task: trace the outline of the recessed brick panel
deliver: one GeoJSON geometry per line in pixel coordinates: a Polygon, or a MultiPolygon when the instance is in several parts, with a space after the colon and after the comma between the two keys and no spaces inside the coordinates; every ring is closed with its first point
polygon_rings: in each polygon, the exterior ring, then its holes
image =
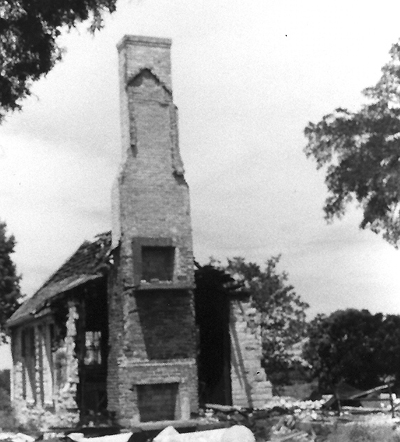
{"type": "Polygon", "coordinates": [[[135,294],[136,304],[136,311],[131,314],[129,318],[129,322],[130,326],[129,330],[133,348],[138,348],[142,346],[144,352],[140,355],[142,359],[155,360],[163,360],[195,357],[195,350],[196,346],[192,302],[191,298],[186,292],[182,293],[171,291],[166,291],[148,292],[146,291],[135,294]]]}

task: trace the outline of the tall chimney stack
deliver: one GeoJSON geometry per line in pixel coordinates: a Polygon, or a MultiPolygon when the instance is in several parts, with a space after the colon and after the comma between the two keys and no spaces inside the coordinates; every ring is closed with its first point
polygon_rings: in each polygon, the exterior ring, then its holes
{"type": "Polygon", "coordinates": [[[179,151],[177,109],[173,102],[171,79],[170,40],[126,35],[118,45],[119,59],[122,148],[122,163],[113,191],[113,223],[114,271],[110,281],[109,315],[110,333],[110,348],[108,370],[108,408],[117,412],[120,422],[127,425],[150,420],[187,419],[197,408],[197,376],[193,289],[194,285],[192,237],[188,188],[179,151]]]}

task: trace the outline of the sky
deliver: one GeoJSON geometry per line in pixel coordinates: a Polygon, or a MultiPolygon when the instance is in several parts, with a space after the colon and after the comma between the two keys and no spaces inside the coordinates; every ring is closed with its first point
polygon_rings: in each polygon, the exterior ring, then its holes
{"type": "MultiPolygon", "coordinates": [[[[327,194],[323,174],[303,152],[306,140],[302,132],[309,121],[316,122],[339,106],[355,110],[363,103],[362,89],[376,83],[391,45],[399,39],[400,2],[396,1],[373,1],[249,0],[120,0],[115,14],[106,18],[105,28],[93,36],[86,31],[87,24],[62,35],[60,42],[66,49],[64,59],[47,76],[34,85],[32,96],[23,102],[23,110],[10,115],[0,127],[0,217],[17,240],[14,260],[22,277],[22,291],[29,297],[71,255],[84,240],[111,229],[111,188],[120,160],[119,101],[116,43],[126,34],[172,38],[172,73],[174,100],[179,109],[180,146],[190,190],[195,258],[203,264],[212,256],[223,261],[228,257],[241,256],[261,264],[274,255],[283,254],[278,269],[289,273],[289,281],[303,300],[310,304],[309,316],[347,308],[365,308],[373,312],[400,314],[400,253],[373,232],[360,230],[361,211],[351,206],[344,218],[328,225],[324,220],[322,207],[327,194]]],[[[0,351],[0,367],[11,363],[4,346],[0,351]]]]}

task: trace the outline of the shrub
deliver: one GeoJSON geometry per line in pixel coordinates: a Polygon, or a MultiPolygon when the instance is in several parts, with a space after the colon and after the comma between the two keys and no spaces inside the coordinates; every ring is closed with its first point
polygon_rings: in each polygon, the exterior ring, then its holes
{"type": "Polygon", "coordinates": [[[381,423],[370,422],[372,423],[361,422],[363,423],[352,423],[337,426],[336,430],[329,436],[328,441],[331,442],[400,442],[400,431],[391,422],[381,423]]]}

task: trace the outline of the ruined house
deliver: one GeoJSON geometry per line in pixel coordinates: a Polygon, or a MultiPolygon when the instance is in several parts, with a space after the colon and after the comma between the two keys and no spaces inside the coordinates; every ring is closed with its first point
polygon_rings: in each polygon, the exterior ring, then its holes
{"type": "Polygon", "coordinates": [[[166,420],[186,420],[198,411],[199,401],[251,406],[261,406],[271,394],[271,387],[260,364],[261,350],[259,331],[254,324],[254,310],[246,303],[236,299],[227,299],[205,305],[213,322],[196,323],[194,300],[194,276],[189,194],[179,150],[177,108],[173,102],[171,81],[170,40],[126,35],[118,45],[122,142],[122,163],[113,190],[113,231],[99,235],[91,242],[85,241],[81,246],[7,322],[12,338],[12,402],[21,421],[41,418],[50,426],[70,426],[89,416],[112,412],[119,424],[128,427],[143,422],[166,420]],[[218,326],[215,330],[215,343],[220,349],[205,348],[199,349],[199,328],[218,326]],[[199,384],[204,364],[198,364],[198,353],[210,355],[207,364],[216,374],[211,386],[199,384]]]}

